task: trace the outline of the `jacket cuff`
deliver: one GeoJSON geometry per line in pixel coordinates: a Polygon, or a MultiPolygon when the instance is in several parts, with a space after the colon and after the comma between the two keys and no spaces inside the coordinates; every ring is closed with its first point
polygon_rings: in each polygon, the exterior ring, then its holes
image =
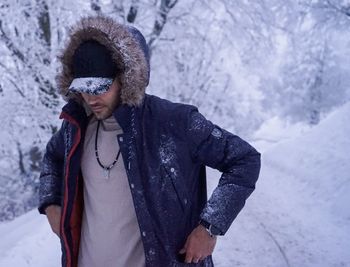
{"type": "Polygon", "coordinates": [[[200,218],[206,221],[211,224],[217,228],[221,231],[220,235],[224,235],[227,231],[234,220],[242,209],[245,204],[245,201],[254,190],[254,188],[249,188],[233,184],[228,184],[217,187],[214,191],[200,215],[200,218]]]}
{"type": "Polygon", "coordinates": [[[46,200],[42,203],[39,205],[38,210],[40,214],[42,214],[46,215],[45,210],[48,206],[53,205],[61,206],[61,198],[57,197],[53,197],[51,198],[46,200]]]}

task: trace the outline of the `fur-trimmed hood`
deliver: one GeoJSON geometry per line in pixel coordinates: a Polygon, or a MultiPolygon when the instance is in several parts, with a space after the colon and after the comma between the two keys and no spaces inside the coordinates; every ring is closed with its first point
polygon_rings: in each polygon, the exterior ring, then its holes
{"type": "Polygon", "coordinates": [[[121,103],[137,107],[141,103],[144,97],[146,88],[149,83],[150,73],[150,63],[148,47],[144,37],[136,28],[118,23],[109,17],[101,16],[89,16],[83,18],[69,30],[69,38],[66,45],[63,49],[58,57],[63,67],[56,77],[56,81],[60,93],[67,102],[70,98],[67,95],[68,89],[73,79],[72,64],[72,59],[75,51],[80,44],[87,40],[92,39],[106,46],[110,50],[113,59],[121,70],[120,79],[122,85],[121,92],[121,103]]]}

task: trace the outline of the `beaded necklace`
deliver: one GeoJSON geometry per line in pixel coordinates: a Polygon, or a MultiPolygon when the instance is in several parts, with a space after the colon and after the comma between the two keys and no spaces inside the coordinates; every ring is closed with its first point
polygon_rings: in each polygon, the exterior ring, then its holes
{"type": "Polygon", "coordinates": [[[100,124],[101,121],[99,119],[98,121],[96,133],[95,140],[95,154],[98,164],[102,167],[105,179],[108,180],[110,176],[110,172],[111,168],[115,165],[118,160],[120,153],[120,147],[115,160],[108,166],[104,166],[100,161],[98,153],[98,149],[97,145],[98,135],[100,124]]]}

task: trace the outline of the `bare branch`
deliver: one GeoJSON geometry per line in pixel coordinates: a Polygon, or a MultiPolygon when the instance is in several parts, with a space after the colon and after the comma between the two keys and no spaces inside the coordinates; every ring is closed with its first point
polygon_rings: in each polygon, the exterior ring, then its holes
{"type": "Polygon", "coordinates": [[[23,62],[25,62],[25,58],[22,52],[17,48],[6,34],[2,26],[2,22],[0,19],[0,40],[2,40],[5,44],[11,53],[18,58],[23,62]]]}
{"type": "Polygon", "coordinates": [[[50,50],[51,44],[51,34],[50,19],[48,6],[45,0],[37,0],[37,4],[39,7],[39,11],[38,20],[41,32],[40,31],[41,36],[40,37],[45,40],[45,42],[49,48],[50,50]]]}
{"type": "Polygon", "coordinates": [[[24,158],[20,143],[17,140],[16,145],[17,143],[17,148],[19,157],[18,161],[20,172],[21,174],[25,174],[26,173],[24,165],[24,161],[23,158],[24,158]]]}
{"type": "Polygon", "coordinates": [[[95,13],[100,14],[102,11],[101,7],[100,2],[99,0],[91,0],[90,4],[91,10],[97,12],[95,13]]]}
{"type": "Polygon", "coordinates": [[[12,85],[16,88],[17,92],[24,98],[25,98],[25,96],[23,92],[22,91],[12,79],[8,79],[12,85]]]}
{"type": "Polygon", "coordinates": [[[176,0],[161,0],[159,9],[157,10],[157,14],[156,18],[151,35],[150,39],[149,40],[148,45],[150,49],[150,56],[152,53],[152,51],[158,38],[159,38],[164,27],[167,21],[167,17],[172,8],[174,8],[174,7],[178,1],[176,0]]]}
{"type": "Polygon", "coordinates": [[[343,6],[338,6],[333,3],[329,0],[326,0],[326,2],[329,6],[330,7],[339,12],[342,13],[347,16],[350,17],[350,5],[345,7],[343,6]]]}
{"type": "MultiPolygon", "coordinates": [[[[0,40],[2,40],[5,44],[8,49],[11,53],[11,54],[20,60],[25,68],[29,70],[33,77],[36,82],[38,83],[39,87],[39,91],[57,100],[58,96],[56,91],[52,83],[42,75],[38,69],[36,69],[35,64],[31,64],[21,51],[15,46],[13,42],[7,35],[4,30],[2,26],[2,22],[0,19],[0,40]]],[[[58,105],[58,101],[52,101],[50,102],[54,105],[58,105]]],[[[41,99],[44,105],[47,105],[46,101],[43,99],[41,99]]]]}
{"type": "Polygon", "coordinates": [[[139,6],[139,0],[132,0],[131,6],[128,13],[127,17],[127,21],[130,23],[134,23],[136,18],[139,6]]]}
{"type": "Polygon", "coordinates": [[[112,13],[113,15],[118,14],[118,16],[123,20],[121,21],[125,22],[125,11],[123,3],[123,1],[119,0],[115,0],[114,2],[113,0],[113,4],[112,13]]]}

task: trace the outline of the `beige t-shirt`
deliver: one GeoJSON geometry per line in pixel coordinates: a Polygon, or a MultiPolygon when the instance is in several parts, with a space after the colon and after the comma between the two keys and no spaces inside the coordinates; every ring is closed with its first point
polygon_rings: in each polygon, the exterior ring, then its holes
{"type": "MultiPolygon", "coordinates": [[[[96,117],[92,117],[87,128],[82,159],[82,172],[84,179],[84,209],[82,221],[81,238],[78,262],[78,267],[145,267],[145,255],[129,185],[121,153],[117,162],[110,171],[109,178],[107,179],[95,156],[95,138],[97,126],[97,121],[96,117]]],[[[101,121],[98,136],[98,152],[101,163],[105,166],[109,166],[115,159],[119,149],[119,145],[117,139],[117,134],[122,133],[122,129],[113,116],[101,121]]]]}

